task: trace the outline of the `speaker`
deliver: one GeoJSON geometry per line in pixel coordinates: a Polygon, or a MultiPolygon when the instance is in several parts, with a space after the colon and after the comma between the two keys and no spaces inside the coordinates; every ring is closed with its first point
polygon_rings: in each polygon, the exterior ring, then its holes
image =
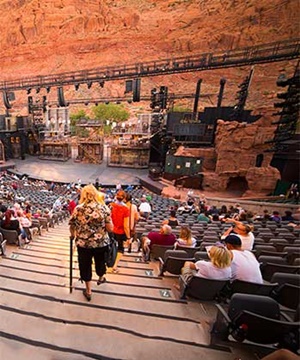
{"type": "Polygon", "coordinates": [[[6,124],[5,117],[6,119],[5,115],[0,115],[0,130],[2,131],[6,130],[6,124]]]}
{"type": "Polygon", "coordinates": [[[3,101],[6,109],[11,109],[12,106],[11,105],[9,100],[8,93],[5,91],[3,91],[3,101]]]}
{"type": "Polygon", "coordinates": [[[63,87],[58,87],[58,102],[60,107],[67,107],[67,104],[64,97],[63,87]]]}
{"type": "Polygon", "coordinates": [[[28,113],[31,114],[32,112],[33,102],[33,98],[32,96],[28,96],[28,113]]]}
{"type": "Polygon", "coordinates": [[[24,130],[24,117],[22,116],[18,116],[16,117],[17,125],[17,130],[24,130]]]}
{"type": "Polygon", "coordinates": [[[129,93],[133,91],[133,80],[126,80],[125,85],[125,93],[129,93]]]}
{"type": "Polygon", "coordinates": [[[140,93],[141,83],[141,79],[137,78],[139,79],[134,79],[133,82],[133,102],[139,102],[140,100],[140,93]]]}

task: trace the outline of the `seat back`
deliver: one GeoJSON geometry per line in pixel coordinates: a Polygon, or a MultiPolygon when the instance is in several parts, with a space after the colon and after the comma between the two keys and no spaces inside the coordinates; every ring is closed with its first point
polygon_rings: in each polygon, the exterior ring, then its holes
{"type": "Polygon", "coordinates": [[[286,273],[277,272],[275,273],[274,273],[271,279],[271,282],[274,283],[278,283],[279,285],[286,284],[290,284],[298,286],[300,286],[300,274],[286,273]]]}
{"type": "Polygon", "coordinates": [[[153,244],[151,247],[151,254],[154,259],[158,259],[160,258],[164,259],[164,255],[167,250],[173,250],[174,246],[173,245],[167,246],[168,245],[163,245],[153,244]]]}
{"type": "Polygon", "coordinates": [[[244,294],[236,293],[231,298],[228,310],[228,315],[232,321],[238,316],[245,310],[270,318],[275,319],[280,319],[280,313],[279,304],[273,299],[269,297],[265,296],[248,294],[244,294]]]}
{"type": "Polygon", "coordinates": [[[194,275],[186,286],[181,295],[181,297],[190,296],[197,299],[204,301],[210,301],[215,300],[228,283],[228,280],[218,280],[202,278],[194,275]]]}
{"type": "Polygon", "coordinates": [[[282,284],[278,290],[276,292],[275,298],[279,304],[280,304],[291,309],[296,310],[299,305],[300,297],[300,287],[295,285],[289,284],[282,284]]]}
{"type": "Polygon", "coordinates": [[[176,248],[178,250],[184,250],[188,255],[188,257],[194,257],[195,252],[199,250],[200,250],[200,246],[198,247],[189,247],[177,245],[176,248]]]}
{"type": "Polygon", "coordinates": [[[20,240],[19,239],[18,232],[15,230],[9,230],[1,228],[0,227],[0,231],[2,234],[4,239],[8,241],[6,242],[9,244],[16,244],[20,246],[21,246],[20,240]]]}
{"type": "Polygon", "coordinates": [[[183,267],[186,261],[194,261],[194,258],[180,257],[178,257],[168,256],[166,260],[161,269],[160,275],[163,276],[165,271],[174,275],[179,275],[181,274],[181,270],[183,267]]]}
{"type": "MultiPolygon", "coordinates": [[[[245,310],[240,313],[234,322],[234,328],[237,329],[242,326],[246,327],[245,338],[249,341],[260,344],[276,344],[280,348],[282,347],[290,350],[296,352],[299,346],[299,322],[292,322],[282,321],[261,315],[245,310]]],[[[236,340],[233,330],[232,335],[236,340]]]]}
{"type": "Polygon", "coordinates": [[[194,255],[195,261],[202,260],[209,260],[209,257],[207,251],[196,251],[194,255]]]}
{"type": "Polygon", "coordinates": [[[248,294],[266,296],[270,296],[271,294],[278,285],[278,283],[272,281],[272,283],[270,284],[253,283],[253,282],[244,281],[236,279],[231,283],[230,290],[231,295],[235,294],[236,293],[248,294]]]}
{"type": "Polygon", "coordinates": [[[183,250],[179,250],[175,249],[177,250],[166,250],[166,251],[164,255],[164,259],[162,260],[166,261],[167,258],[170,257],[185,258],[189,257],[187,252],[183,250]]]}
{"type": "Polygon", "coordinates": [[[281,257],[274,256],[260,255],[258,258],[258,260],[259,262],[264,264],[267,263],[272,263],[287,264],[287,260],[285,258],[281,257]]]}
{"type": "Polygon", "coordinates": [[[2,233],[0,233],[0,255],[1,255],[5,256],[6,248],[6,244],[7,240],[4,240],[3,237],[2,233]]]}
{"type": "Polygon", "coordinates": [[[269,281],[270,281],[274,273],[278,272],[285,273],[299,273],[300,271],[300,267],[298,266],[287,265],[275,263],[266,263],[261,266],[261,270],[262,274],[264,280],[269,281]]]}

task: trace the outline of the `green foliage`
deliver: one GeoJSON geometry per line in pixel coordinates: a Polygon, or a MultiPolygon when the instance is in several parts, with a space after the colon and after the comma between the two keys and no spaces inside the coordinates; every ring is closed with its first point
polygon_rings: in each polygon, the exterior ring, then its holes
{"type": "Polygon", "coordinates": [[[80,110],[76,113],[72,114],[70,114],[70,129],[71,135],[77,135],[81,136],[82,135],[77,132],[79,131],[76,131],[76,125],[78,121],[79,120],[83,118],[88,119],[89,119],[89,117],[85,112],[84,110],[80,110]]]}
{"type": "Polygon", "coordinates": [[[175,112],[192,112],[192,109],[191,108],[185,107],[181,105],[174,105],[173,110],[175,112]]]}
{"type": "Polygon", "coordinates": [[[130,116],[129,112],[125,109],[124,109],[123,105],[113,104],[99,104],[93,108],[93,112],[95,116],[96,119],[113,121],[117,123],[122,122],[128,120],[129,116],[130,116]]]}

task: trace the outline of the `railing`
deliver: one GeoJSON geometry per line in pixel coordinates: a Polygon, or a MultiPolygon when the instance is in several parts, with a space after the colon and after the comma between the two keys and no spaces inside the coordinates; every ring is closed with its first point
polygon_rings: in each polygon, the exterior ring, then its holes
{"type": "Polygon", "coordinates": [[[266,63],[292,59],[299,58],[300,54],[300,39],[294,39],[277,42],[274,42],[255,46],[212,53],[205,53],[169,59],[158,60],[118,66],[108,66],[85,70],[71,72],[67,72],[51,75],[40,76],[0,82],[0,91],[10,91],[44,87],[49,88],[52,86],[75,85],[98,82],[102,87],[105,81],[121,79],[154,76],[184,72],[198,71],[205,70],[239,66],[260,63],[266,63]]]}

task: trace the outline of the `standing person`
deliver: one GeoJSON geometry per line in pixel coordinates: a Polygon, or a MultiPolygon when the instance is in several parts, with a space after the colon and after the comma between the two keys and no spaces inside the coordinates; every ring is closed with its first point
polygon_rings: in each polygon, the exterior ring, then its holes
{"type": "Polygon", "coordinates": [[[83,290],[83,294],[88,301],[90,301],[92,292],[91,288],[92,270],[92,260],[94,257],[96,272],[99,277],[97,284],[98,285],[106,281],[105,277],[106,269],[105,259],[110,241],[109,234],[107,234],[113,230],[113,227],[110,215],[110,210],[105,204],[98,201],[98,193],[95,187],[91,184],[86,186],[82,189],[79,204],[73,212],[69,221],[70,229],[71,239],[75,238],[78,254],[78,260],[80,273],[80,277],[85,283],[86,288],[83,290]]]}
{"type": "Polygon", "coordinates": [[[130,238],[130,242],[128,245],[128,252],[131,252],[131,245],[133,241],[137,241],[136,236],[136,232],[135,228],[140,216],[136,205],[132,203],[132,195],[128,193],[126,193],[125,197],[126,205],[129,209],[129,218],[130,238]]]}
{"type": "Polygon", "coordinates": [[[123,190],[119,190],[115,197],[116,200],[110,204],[111,208],[111,216],[113,224],[113,230],[114,236],[118,243],[118,254],[115,263],[113,267],[112,272],[116,273],[118,272],[117,265],[119,260],[121,256],[124,252],[124,242],[130,239],[129,215],[129,209],[125,203],[126,199],[125,198],[126,194],[123,190]]]}

